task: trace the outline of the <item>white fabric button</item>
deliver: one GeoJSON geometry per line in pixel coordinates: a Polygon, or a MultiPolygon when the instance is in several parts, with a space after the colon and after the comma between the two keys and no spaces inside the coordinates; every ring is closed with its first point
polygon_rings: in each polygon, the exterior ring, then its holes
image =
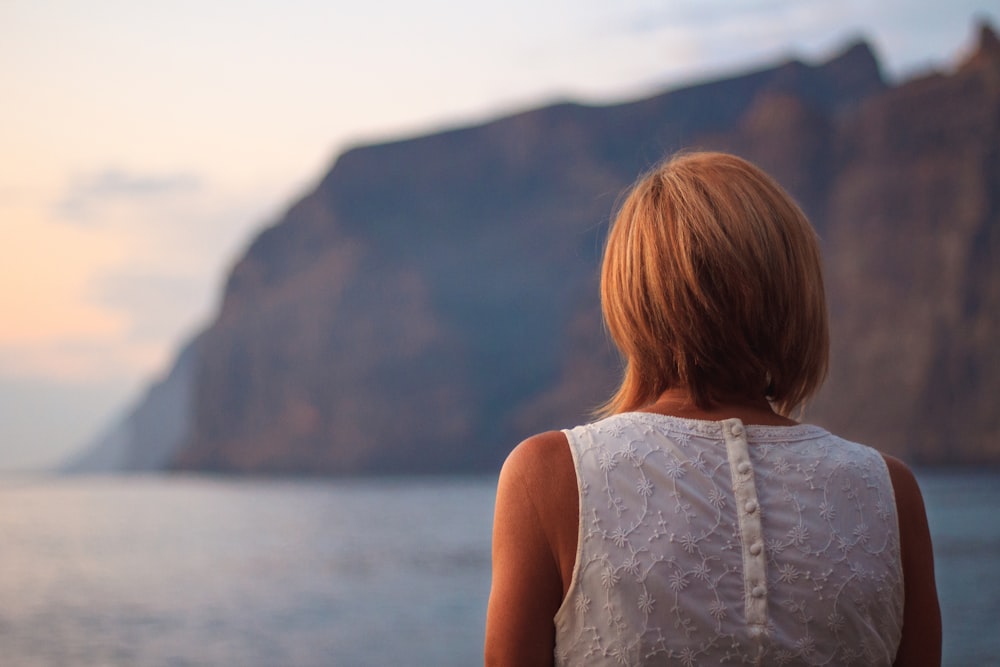
{"type": "Polygon", "coordinates": [[[747,513],[751,514],[755,512],[758,506],[757,502],[753,500],[749,500],[745,503],[744,508],[747,513]]]}
{"type": "Polygon", "coordinates": [[[754,556],[758,556],[762,553],[763,547],[761,543],[757,542],[750,546],[749,552],[754,556]]]}
{"type": "Polygon", "coordinates": [[[766,593],[765,587],[761,586],[757,586],[752,589],[751,593],[753,597],[758,598],[762,598],[766,593]]]}
{"type": "Polygon", "coordinates": [[[751,468],[751,464],[746,461],[740,463],[737,467],[738,472],[745,475],[750,472],[751,468]]]}
{"type": "Polygon", "coordinates": [[[743,427],[739,424],[733,424],[731,428],[731,434],[735,437],[740,437],[744,431],[743,427]]]}

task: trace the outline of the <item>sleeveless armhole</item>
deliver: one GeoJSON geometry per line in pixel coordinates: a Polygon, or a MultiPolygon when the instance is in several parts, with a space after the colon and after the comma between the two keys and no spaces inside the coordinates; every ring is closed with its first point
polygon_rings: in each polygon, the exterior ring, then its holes
{"type": "Polygon", "coordinates": [[[897,539],[896,560],[898,571],[903,578],[903,584],[901,587],[902,607],[905,611],[906,598],[905,573],[903,568],[902,555],[902,527],[899,507],[893,475],[888,463],[882,453],[876,450],[878,461],[880,461],[888,482],[889,492],[891,496],[896,523],[896,535],[897,539]]]}
{"type": "Polygon", "coordinates": [[[572,430],[566,429],[561,432],[565,435],[572,457],[576,481],[578,508],[578,524],[576,550],[576,554],[570,582],[562,602],[553,619],[556,628],[560,628],[568,611],[579,584],[581,561],[581,553],[584,541],[583,516],[584,509],[583,504],[583,494],[580,456],[575,435],[572,430]]]}

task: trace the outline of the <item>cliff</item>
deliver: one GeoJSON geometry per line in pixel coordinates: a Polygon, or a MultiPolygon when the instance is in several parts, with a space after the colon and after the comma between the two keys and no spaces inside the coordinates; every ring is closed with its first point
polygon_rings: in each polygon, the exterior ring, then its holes
{"type": "Polygon", "coordinates": [[[197,337],[184,346],[167,376],[152,383],[148,390],[126,413],[122,419],[96,438],[82,452],[65,463],[60,470],[70,473],[103,471],[138,472],[151,472],[162,471],[171,465],[181,444],[190,435],[193,395],[195,387],[194,373],[200,359],[197,337]]]}
{"type": "Polygon", "coordinates": [[[577,424],[611,392],[619,366],[600,324],[595,277],[602,240],[617,197],[639,172],[682,146],[735,151],[764,166],[797,197],[823,237],[835,341],[830,382],[807,415],[812,420],[920,463],[1000,462],[1000,419],[992,398],[1000,387],[1000,354],[995,348],[1000,310],[1000,276],[995,261],[1000,223],[1000,58],[994,33],[983,26],[978,50],[953,72],[932,74],[889,88],[871,50],[861,42],[820,66],[796,61],[607,108],[565,103],[447,132],[346,151],[318,186],[259,235],[229,275],[219,314],[179,363],[182,415],[175,412],[169,448],[155,419],[137,420],[135,414],[156,414],[156,391],[112,434],[133,460],[163,459],[170,468],[252,473],[447,472],[495,468],[514,443],[532,432],[577,424]],[[150,448],[168,457],[139,455],[150,448]]]}
{"type": "Polygon", "coordinates": [[[982,27],[978,50],[952,74],[931,74],[871,100],[862,113],[835,127],[832,161],[838,177],[830,184],[825,210],[834,349],[831,377],[816,413],[839,429],[922,463],[1000,463],[1000,350],[1000,114],[1000,44],[991,29],[982,27]]]}

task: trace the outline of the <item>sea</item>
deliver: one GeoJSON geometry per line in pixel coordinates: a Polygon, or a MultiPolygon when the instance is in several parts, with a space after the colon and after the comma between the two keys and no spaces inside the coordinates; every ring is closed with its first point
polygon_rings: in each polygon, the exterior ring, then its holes
{"type": "MultiPolygon", "coordinates": [[[[476,477],[303,480],[186,476],[69,477],[50,475],[0,476],[0,665],[16,667],[175,667],[200,666],[287,667],[392,665],[448,667],[482,664],[483,633],[490,575],[490,537],[496,477],[476,477]]],[[[945,666],[1000,665],[1000,471],[918,471],[932,532],[945,636],[945,666]]]]}

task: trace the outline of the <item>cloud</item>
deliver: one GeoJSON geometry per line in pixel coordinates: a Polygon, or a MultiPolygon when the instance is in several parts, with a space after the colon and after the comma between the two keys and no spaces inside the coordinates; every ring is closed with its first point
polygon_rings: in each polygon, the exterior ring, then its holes
{"type": "Polygon", "coordinates": [[[866,10],[847,4],[825,0],[749,0],[735,4],[724,0],[679,0],[669,3],[645,3],[643,7],[634,9],[611,27],[614,37],[632,50],[633,58],[656,62],[661,72],[648,80],[648,87],[659,89],[745,72],[756,67],[765,67],[794,58],[812,62],[825,60],[840,51],[847,43],[876,36],[862,19],[866,10]]]}
{"type": "MultiPolygon", "coordinates": [[[[744,22],[748,20],[774,22],[780,22],[791,12],[812,6],[814,10],[831,4],[822,0],[761,0],[733,3],[720,0],[687,0],[650,7],[635,12],[621,23],[621,29],[628,33],[639,35],[666,29],[692,31],[701,34],[706,34],[724,24],[744,22]]],[[[788,33],[788,25],[782,25],[783,32],[788,33]]]]}
{"type": "Polygon", "coordinates": [[[664,54],[664,71],[682,80],[699,80],[709,72],[738,71],[748,63],[765,64],[778,58],[826,59],[849,42],[863,38],[875,48],[884,71],[891,80],[901,80],[954,60],[957,46],[966,40],[977,17],[998,17],[996,9],[979,0],[957,0],[945,3],[935,0],[881,0],[877,2],[839,2],[832,0],[751,0],[735,3],[724,0],[677,0],[667,3],[646,2],[611,25],[623,38],[655,45],[657,54],[664,54]],[[681,68],[675,63],[686,60],[681,68]]]}
{"type": "Polygon", "coordinates": [[[98,172],[74,178],[64,194],[55,205],[60,218],[80,222],[90,222],[96,207],[108,203],[145,200],[196,193],[202,188],[202,180],[195,174],[188,172],[165,173],[161,174],[132,172],[117,168],[109,168],[98,172]]]}

